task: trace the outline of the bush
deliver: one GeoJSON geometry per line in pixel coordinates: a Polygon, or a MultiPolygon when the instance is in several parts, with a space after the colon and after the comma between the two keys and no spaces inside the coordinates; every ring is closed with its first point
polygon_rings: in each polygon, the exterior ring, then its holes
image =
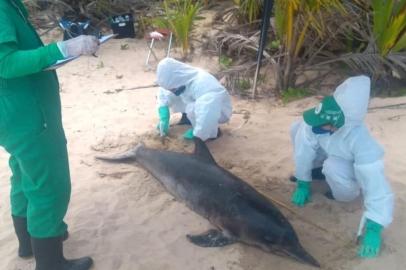
{"type": "Polygon", "coordinates": [[[189,51],[191,34],[193,30],[195,25],[195,21],[199,19],[198,15],[200,11],[202,6],[201,1],[185,0],[163,0],[163,10],[164,12],[161,17],[159,17],[153,20],[153,24],[158,27],[170,29],[173,32],[177,42],[182,46],[183,57],[187,57],[189,51]]]}

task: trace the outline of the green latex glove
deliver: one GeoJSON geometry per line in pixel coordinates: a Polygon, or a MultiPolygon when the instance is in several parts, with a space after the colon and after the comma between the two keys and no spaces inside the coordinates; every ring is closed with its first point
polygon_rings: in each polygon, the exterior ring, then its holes
{"type": "Polygon", "coordinates": [[[358,251],[358,255],[361,257],[366,258],[372,258],[377,257],[380,251],[382,239],[381,238],[381,232],[383,228],[381,225],[371,220],[367,219],[365,231],[362,241],[362,243],[358,251]]]}
{"type": "Polygon", "coordinates": [[[310,187],[311,183],[306,181],[298,180],[296,189],[293,194],[291,198],[292,203],[296,205],[296,206],[303,207],[306,203],[310,201],[311,197],[311,191],[310,187]]]}
{"type": "Polygon", "coordinates": [[[167,106],[161,106],[160,108],[159,106],[158,112],[160,121],[158,125],[158,127],[161,136],[167,136],[169,132],[169,124],[170,116],[169,107],[167,106]]]}
{"type": "Polygon", "coordinates": [[[192,140],[194,137],[193,133],[193,129],[188,129],[183,135],[184,138],[188,140],[192,140]]]}

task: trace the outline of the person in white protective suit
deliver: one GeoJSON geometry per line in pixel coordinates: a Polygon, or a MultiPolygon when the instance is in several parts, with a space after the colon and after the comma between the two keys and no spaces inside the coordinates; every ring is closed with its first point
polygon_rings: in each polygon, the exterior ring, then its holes
{"type": "Polygon", "coordinates": [[[370,134],[364,123],[364,118],[367,112],[370,93],[370,79],[364,75],[349,78],[337,87],[333,95],[325,97],[317,107],[304,112],[302,121],[292,124],[291,135],[294,147],[295,174],[291,181],[296,181],[296,188],[292,196],[292,203],[298,206],[304,206],[311,198],[311,180],[316,177],[324,177],[331,190],[326,196],[337,201],[352,201],[362,193],[364,203],[364,210],[357,236],[363,236],[358,252],[359,257],[376,257],[379,253],[381,245],[381,231],[392,222],[394,200],[392,191],[384,173],[383,150],[370,134]]]}
{"type": "Polygon", "coordinates": [[[157,73],[157,83],[160,87],[157,97],[159,120],[159,129],[162,137],[168,135],[170,115],[169,108],[174,113],[182,113],[182,118],[180,124],[191,124],[192,128],[186,131],[187,132],[182,136],[186,139],[193,139],[193,137],[197,137],[205,141],[209,139],[216,139],[219,135],[219,125],[228,122],[232,114],[232,109],[231,98],[227,91],[219,82],[215,77],[200,68],[196,68],[171,58],[165,58],[158,64],[157,73]]]}

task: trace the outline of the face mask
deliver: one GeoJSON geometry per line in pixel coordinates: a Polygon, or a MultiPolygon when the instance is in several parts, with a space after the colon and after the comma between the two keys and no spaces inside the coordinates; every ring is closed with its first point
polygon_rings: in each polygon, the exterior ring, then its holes
{"type": "Polygon", "coordinates": [[[182,94],[186,89],[186,86],[181,86],[179,87],[175,90],[172,92],[177,96],[178,96],[182,94]]]}
{"type": "Polygon", "coordinates": [[[312,127],[312,132],[315,134],[319,134],[317,135],[323,134],[331,133],[330,134],[334,133],[329,130],[323,129],[322,126],[318,126],[316,127],[312,127]]]}

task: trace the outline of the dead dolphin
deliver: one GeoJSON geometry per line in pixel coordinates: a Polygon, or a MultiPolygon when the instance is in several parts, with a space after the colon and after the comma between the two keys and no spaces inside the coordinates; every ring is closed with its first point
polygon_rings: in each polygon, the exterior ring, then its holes
{"type": "Polygon", "coordinates": [[[96,158],[111,162],[137,162],[157,179],[177,200],[182,201],[192,210],[209,220],[218,229],[213,229],[199,235],[186,235],[192,243],[202,247],[218,247],[240,242],[259,247],[266,251],[289,256],[313,266],[320,267],[319,263],[302,247],[292,226],[277,208],[263,195],[258,192],[244,181],[217,165],[215,161],[204,142],[199,139],[195,139],[195,149],[194,154],[188,154],[150,149],[140,144],[133,149],[117,156],[96,158]]]}

